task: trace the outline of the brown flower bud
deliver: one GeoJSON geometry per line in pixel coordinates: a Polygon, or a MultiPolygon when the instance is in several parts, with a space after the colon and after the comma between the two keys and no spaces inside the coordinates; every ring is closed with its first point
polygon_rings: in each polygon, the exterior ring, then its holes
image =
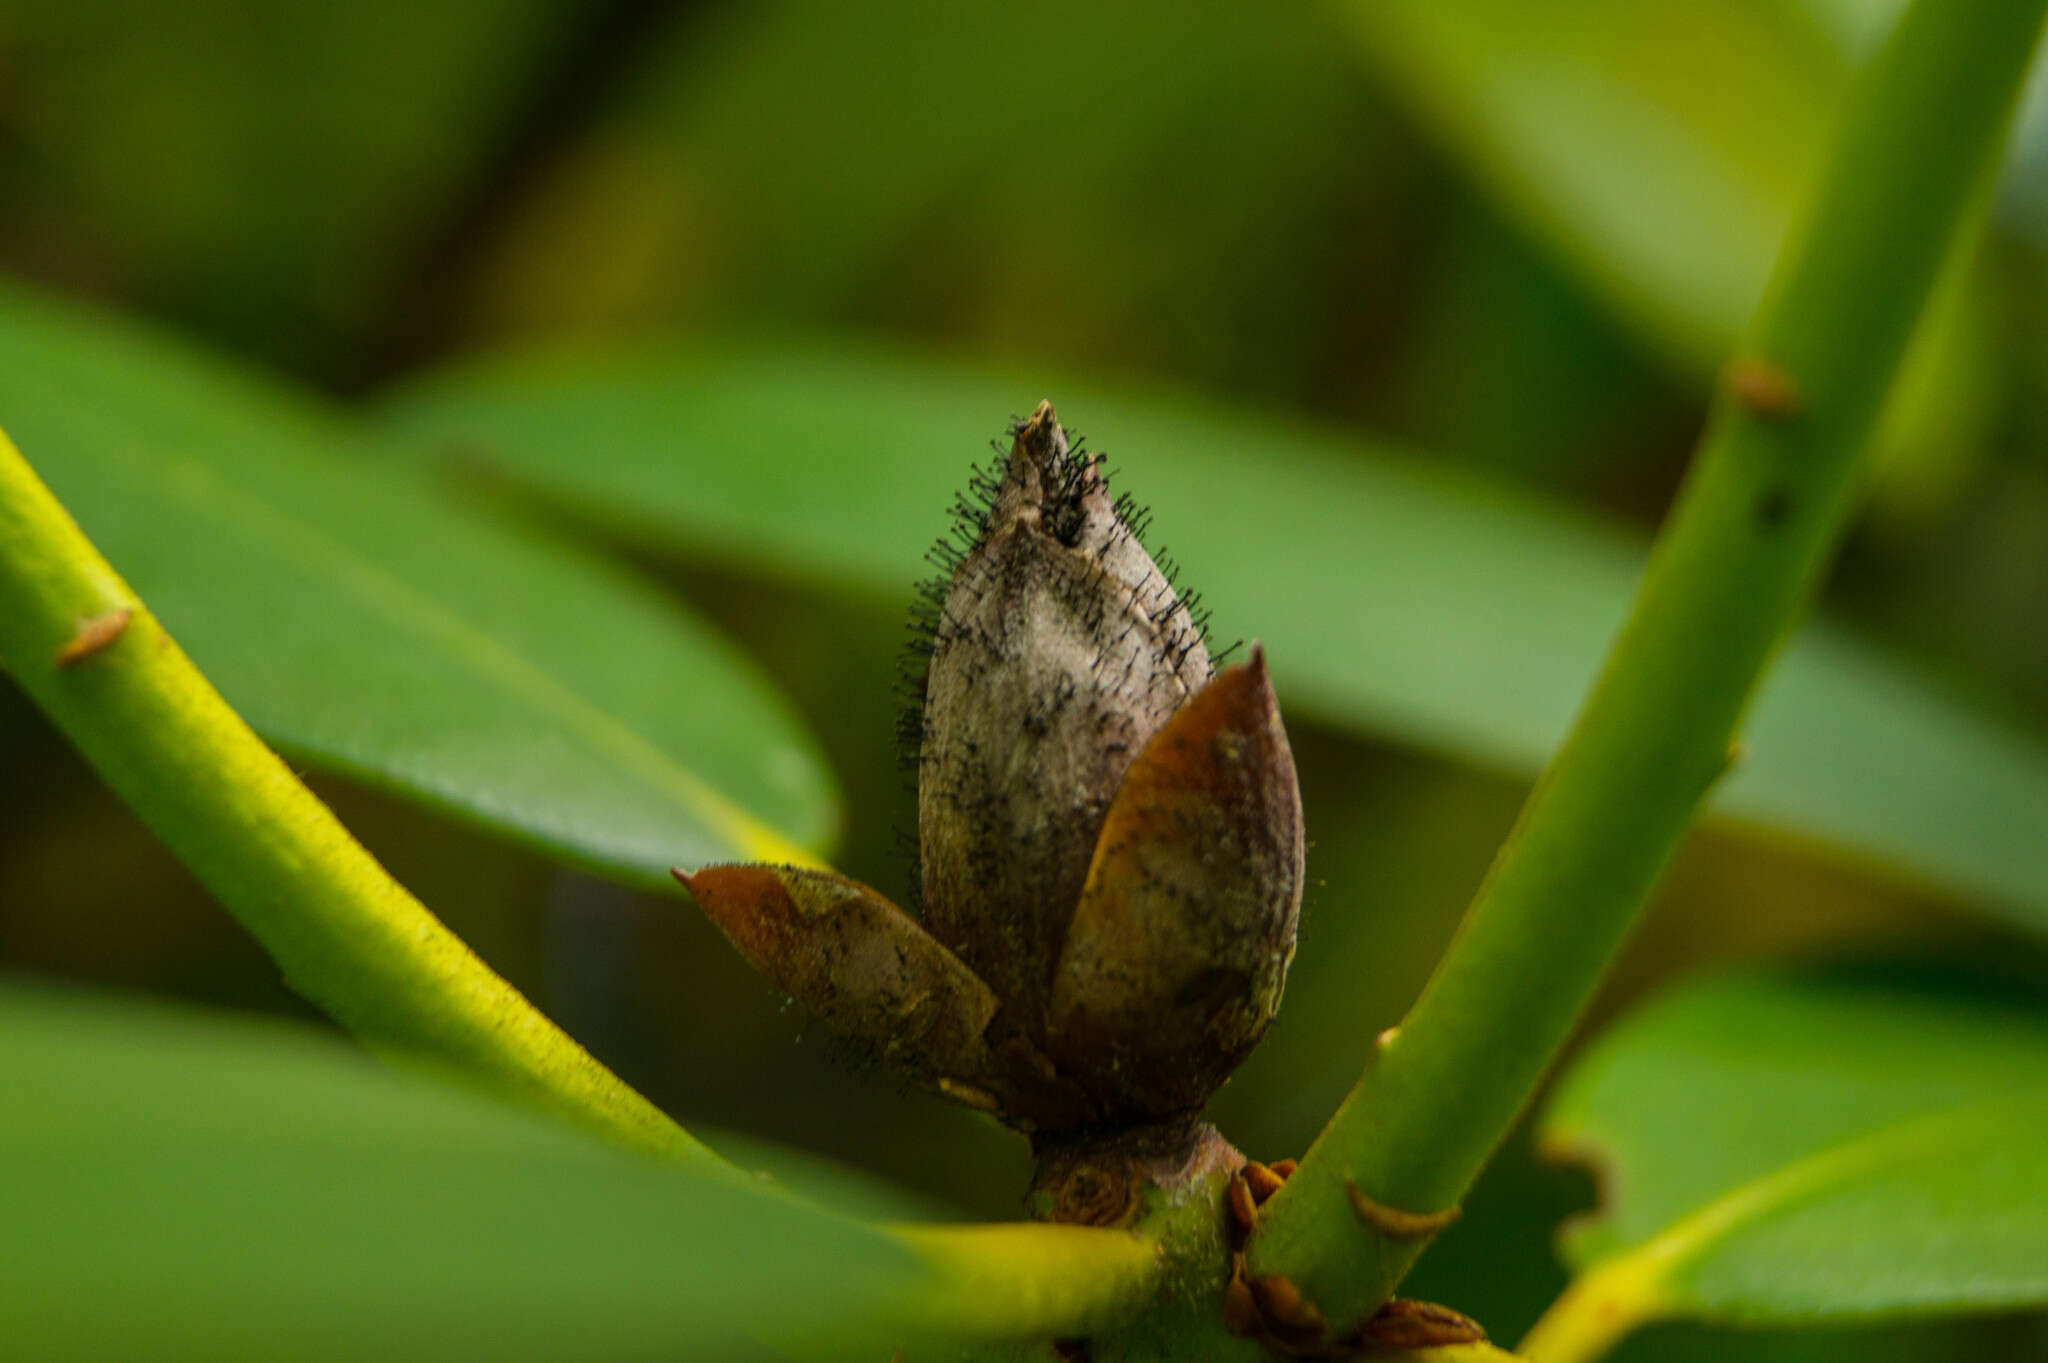
{"type": "Polygon", "coordinates": [[[1211,678],[1210,659],[1186,605],[1144,549],[1110,496],[1098,459],[1071,451],[1049,402],[1019,427],[978,536],[951,576],[933,631],[918,767],[922,913],[926,926],[990,983],[1027,1028],[1043,1016],[1057,959],[1108,807],[1139,748],[1211,678]]]}
{"type": "Polygon", "coordinates": [[[1071,449],[1049,403],[1012,434],[1015,439],[982,512],[968,511],[970,539],[937,591],[917,726],[923,926],[871,890],[833,874],[785,868],[717,867],[679,878],[745,955],[828,1023],[962,1099],[994,1110],[1016,1127],[1045,1133],[1154,1120],[1196,1110],[1257,1042],[1276,1010],[1293,945],[1304,870],[1301,813],[1293,763],[1261,653],[1215,677],[1191,607],[1140,544],[1126,505],[1110,499],[1099,460],[1071,449]]]}

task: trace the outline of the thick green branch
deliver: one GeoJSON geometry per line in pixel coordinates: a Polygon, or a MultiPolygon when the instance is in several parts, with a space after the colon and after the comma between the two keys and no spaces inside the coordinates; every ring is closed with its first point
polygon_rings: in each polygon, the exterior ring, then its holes
{"type": "Polygon", "coordinates": [[[1994,163],[2048,0],[1917,0],[1862,80],[1808,218],[1791,240],[1716,405],[1703,445],[1655,550],[1633,608],[1571,733],[1542,776],[1433,979],[1287,1184],[1266,1208],[1250,1251],[1253,1272],[1289,1275],[1335,1325],[1352,1321],[1386,1297],[1428,1241],[1428,1225],[1390,1212],[1437,1213],[1456,1206],[1560,1047],[1705,792],[1728,763],[1735,733],[1760,676],[1830,554],[1850,500],[1857,458],[1932,282],[1994,163]]]}
{"type": "Polygon", "coordinates": [[[687,1160],[716,1164],[716,1157],[596,1061],[493,971],[383,869],[221,698],[63,509],[4,434],[0,434],[0,661],[114,788],[280,964],[293,987],[379,1051],[453,1062],[615,1141],[687,1160]]]}

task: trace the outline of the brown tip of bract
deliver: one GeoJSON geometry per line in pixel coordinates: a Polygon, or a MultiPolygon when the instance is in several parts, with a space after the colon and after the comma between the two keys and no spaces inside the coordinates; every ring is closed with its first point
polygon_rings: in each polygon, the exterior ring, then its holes
{"type": "Polygon", "coordinates": [[[1273,688],[1262,644],[1254,643],[1245,662],[1219,672],[1210,685],[1189,701],[1189,711],[1201,706],[1212,735],[1235,730],[1248,733],[1281,728],[1277,697],[1273,688]]]}
{"type": "Polygon", "coordinates": [[[762,967],[783,948],[801,916],[784,883],[773,868],[759,864],[713,865],[689,873],[677,868],[672,871],[704,913],[746,957],[762,967]]]}
{"type": "Polygon", "coordinates": [[[1247,662],[1223,670],[1179,712],[1145,750],[1125,781],[1136,799],[1149,794],[1155,797],[1172,788],[1201,788],[1235,800],[1251,794],[1275,809],[1296,809],[1295,774],[1262,648],[1255,645],[1247,662]]]}

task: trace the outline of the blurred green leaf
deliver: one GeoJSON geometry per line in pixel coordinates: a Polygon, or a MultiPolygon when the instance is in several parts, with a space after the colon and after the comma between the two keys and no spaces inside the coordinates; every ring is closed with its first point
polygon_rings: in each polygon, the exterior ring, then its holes
{"type": "Polygon", "coordinates": [[[763,1337],[781,1347],[867,1329],[930,1277],[907,1250],[875,1230],[746,1184],[625,1153],[484,1097],[377,1066],[339,1044],[277,1023],[221,1020],[156,1006],[15,986],[0,991],[0,1070],[8,1074],[9,1101],[0,1106],[1,1308],[10,1356],[150,1359],[436,1357],[591,1359],[764,1356],[763,1337]]]}
{"type": "MultiPolygon", "coordinates": [[[[820,343],[514,354],[425,381],[387,406],[396,433],[471,457],[640,546],[723,561],[892,603],[908,600],[924,548],[947,527],[944,508],[1002,419],[1053,393],[1070,425],[1099,435],[1130,490],[1157,512],[1154,548],[1168,546],[1215,610],[1219,639],[1262,638],[1287,708],[1510,771],[1533,772],[1560,737],[1620,619],[1642,560],[1635,544],[1582,518],[1350,437],[1170,396],[1118,397],[1018,369],[1006,378],[820,343]]],[[[1818,840],[1881,867],[1978,898],[2039,929],[2048,919],[2048,750],[2032,735],[1982,719],[1876,651],[1818,625],[1787,649],[1748,727],[1749,756],[1716,799],[1721,813],[1818,840]]]]}
{"type": "Polygon", "coordinates": [[[2000,1100],[1892,1126],[1824,1151],[1747,1190],[1730,1195],[1749,1204],[1725,1209],[1667,1280],[1702,1311],[1722,1318],[1800,1320],[1953,1310],[1991,1311],[2048,1305],[2048,1159],[2043,1156],[2042,1132],[2048,1129],[2048,1098],[2000,1100]]]}
{"type": "Polygon", "coordinates": [[[254,727],[291,756],[408,794],[590,868],[654,886],[671,864],[719,858],[788,858],[831,837],[837,812],[813,745],[757,670],[709,628],[629,574],[462,504],[318,405],[157,336],[9,292],[0,293],[0,422],[105,553],[254,727]]]}
{"type": "Polygon", "coordinates": [[[863,1221],[883,1223],[928,1222],[957,1222],[967,1219],[959,1209],[939,1199],[914,1192],[884,1178],[811,1151],[778,1144],[736,1131],[692,1123],[692,1130],[732,1165],[767,1177],[814,1204],[863,1221]]]}
{"type": "MultiPolygon", "coordinates": [[[[1809,186],[1846,87],[1850,64],[1841,44],[1793,0],[1735,0],[1713,5],[1646,5],[1624,0],[1343,0],[1366,56],[1431,136],[1507,214],[1551,250],[1581,283],[1676,367],[1703,385],[1727,359],[1762,294],[1771,266],[1809,186]]],[[[1998,366],[1987,341],[1983,301],[1958,265],[1930,308],[1887,412],[1879,477],[1888,512],[1923,514],[1945,492],[1985,431],[1998,366]]]]}
{"type": "Polygon", "coordinates": [[[1195,24],[1173,0],[1039,0],[1027,5],[934,6],[921,0],[882,0],[851,7],[761,0],[722,8],[652,43],[601,119],[514,206],[470,293],[472,326],[529,331],[713,318],[822,324],[834,318],[946,337],[964,347],[1043,346],[1284,395],[1355,394],[1360,347],[1377,354],[1398,305],[1371,281],[1413,263],[1403,244],[1425,234],[1405,170],[1416,158],[1362,82],[1338,18],[1315,6],[1210,7],[1195,24]]]}
{"type": "Polygon", "coordinates": [[[1602,1211],[1566,1239],[1566,1254],[1581,1271],[1600,1266],[1610,1287],[1656,1305],[1651,1313],[1763,1322],[2048,1304],[2048,1014],[2038,1003],[1960,981],[1866,972],[1722,980],[1671,995],[1610,1032],[1565,1076],[1540,1126],[1546,1149],[1593,1163],[1604,1189],[1602,1211]]]}
{"type": "Polygon", "coordinates": [[[1539,1140],[1554,1153],[1591,1159],[1606,1181],[1607,1198],[1598,1218],[1575,1227],[1565,1244],[1570,1260],[1582,1266],[1642,1242],[1732,1189],[1840,1143],[1892,1124],[2015,1094],[2048,1090],[2048,1010],[1983,984],[1929,973],[1885,972],[1865,968],[1721,979],[1668,994],[1602,1036],[1561,1081],[1540,1124],[1539,1140]]]}
{"type": "Polygon", "coordinates": [[[0,191],[14,239],[31,244],[27,259],[55,261],[68,272],[138,291],[220,333],[298,362],[330,368],[362,364],[344,348],[382,318],[430,239],[476,182],[546,63],[557,59],[579,8],[565,0],[445,0],[432,6],[380,0],[348,5],[249,5],[242,0],[199,0],[171,8],[133,0],[21,0],[0,14],[0,68],[7,73],[0,125],[0,191]]]}
{"type": "Polygon", "coordinates": [[[1712,372],[1754,309],[1779,244],[1818,164],[1832,108],[1845,89],[1847,66],[1835,45],[1797,6],[1773,0],[1736,0],[1716,6],[1631,5],[1618,0],[1533,4],[1496,0],[1385,0],[1344,4],[1369,59],[1430,132],[1509,212],[1560,254],[1596,292],[1695,372],[1712,372]]]}

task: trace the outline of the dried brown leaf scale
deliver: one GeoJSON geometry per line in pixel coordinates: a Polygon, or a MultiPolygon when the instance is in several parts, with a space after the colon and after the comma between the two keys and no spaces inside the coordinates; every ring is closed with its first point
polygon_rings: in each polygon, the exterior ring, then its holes
{"type": "Polygon", "coordinates": [[[989,1068],[985,1032],[998,1004],[986,985],[889,901],[859,883],[828,872],[789,867],[711,866],[691,875],[675,872],[702,909],[750,961],[839,1033],[936,1080],[979,1076],[989,1068]]]}
{"type": "Polygon", "coordinates": [[[109,647],[126,631],[133,614],[132,608],[121,607],[79,621],[73,635],[60,647],[55,656],[55,664],[62,669],[72,667],[109,647]]]}

